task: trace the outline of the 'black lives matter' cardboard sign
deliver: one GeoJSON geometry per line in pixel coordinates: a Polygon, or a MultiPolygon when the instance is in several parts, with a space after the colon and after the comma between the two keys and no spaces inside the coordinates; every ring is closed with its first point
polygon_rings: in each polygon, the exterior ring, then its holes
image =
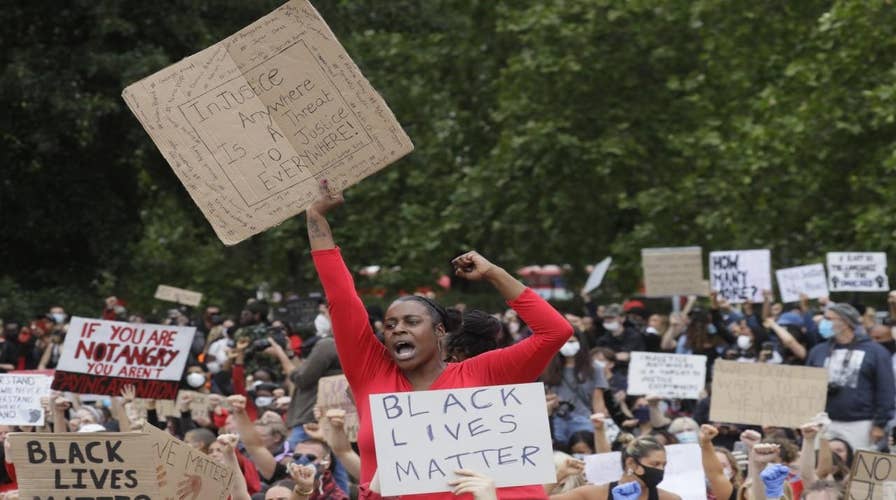
{"type": "Polygon", "coordinates": [[[318,180],[327,179],[337,190],[353,185],[409,153],[414,147],[386,104],[361,73],[323,19],[307,0],[291,0],[271,13],[216,44],[127,87],[122,96],[203,213],[223,243],[232,245],[278,224],[305,210],[318,196],[318,180]]]}
{"type": "Polygon", "coordinates": [[[151,439],[146,433],[105,433],[12,433],[6,438],[10,440],[9,457],[15,465],[18,479],[20,498],[37,499],[74,497],[81,498],[113,498],[117,500],[157,500],[159,489],[155,465],[150,453],[151,439]]]}

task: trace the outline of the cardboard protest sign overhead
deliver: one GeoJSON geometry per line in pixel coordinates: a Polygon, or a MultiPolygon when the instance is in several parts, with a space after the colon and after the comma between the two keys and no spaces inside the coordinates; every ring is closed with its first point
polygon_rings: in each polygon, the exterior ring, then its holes
{"type": "MultiPolygon", "coordinates": [[[[209,400],[209,394],[187,390],[179,390],[176,397],[179,398],[185,394],[189,394],[192,399],[189,404],[192,419],[195,420],[203,418],[209,418],[211,408],[211,404],[209,400]]],[[[163,419],[169,416],[180,417],[180,413],[176,407],[176,399],[174,400],[164,400],[156,401],[156,410],[159,418],[163,419]]]]}
{"type": "Polygon", "coordinates": [[[499,487],[552,483],[556,480],[543,383],[525,384],[371,395],[369,401],[371,410],[380,481],[383,496],[451,491],[447,481],[455,478],[454,471],[461,468],[474,470],[490,476],[499,487]]]}
{"type": "Polygon", "coordinates": [[[202,299],[202,293],[161,284],[159,284],[155,293],[154,298],[171,302],[192,306],[198,306],[202,299]]]}
{"type": "Polygon", "coordinates": [[[825,408],[829,373],[823,368],[755,363],[742,363],[734,361],[718,360],[714,363],[710,415],[710,420],[717,422],[796,428],[809,421],[825,408]]]}
{"type": "MultiPolygon", "coordinates": [[[[667,463],[663,480],[658,487],[676,494],[684,500],[706,500],[705,476],[703,471],[701,451],[698,444],[675,444],[666,446],[667,463]]],[[[590,484],[603,484],[619,480],[623,473],[620,452],[605,453],[584,456],[586,478],[590,484]]]]}
{"type": "Polygon", "coordinates": [[[829,252],[827,256],[827,262],[829,286],[831,292],[844,291],[871,292],[889,291],[889,283],[887,273],[887,258],[885,252],[829,252]]]}
{"type": "Polygon", "coordinates": [[[135,384],[137,397],[153,399],[175,399],[196,328],[148,324],[141,324],[72,317],[52,385],[53,389],[78,393],[120,395],[122,385],[135,384]]]}
{"type": "Polygon", "coordinates": [[[593,290],[597,289],[601,284],[612,261],[612,257],[607,257],[595,265],[584,286],[582,292],[585,293],[589,293],[593,290]]]}
{"type": "Polygon", "coordinates": [[[657,395],[666,398],[698,399],[705,386],[707,357],[703,355],[692,355],[640,352],[632,352],[628,372],[628,395],[657,395]]]}
{"type": "MultiPolygon", "coordinates": [[[[344,375],[335,375],[320,378],[318,382],[317,405],[321,410],[321,414],[325,415],[328,409],[340,409],[345,411],[344,427],[350,441],[356,441],[359,427],[359,419],[357,409],[351,395],[348,382],[344,375]]],[[[323,418],[318,421],[326,432],[329,427],[329,419],[323,418]]]]}
{"type": "Polygon", "coordinates": [[[189,498],[226,500],[229,496],[229,491],[234,475],[234,470],[216,461],[206,454],[165,432],[149,424],[145,424],[143,430],[151,439],[152,458],[165,474],[159,480],[162,498],[189,498]]]}
{"type": "Polygon", "coordinates": [[[828,295],[827,279],[826,280],[824,265],[820,264],[815,264],[782,269],[776,270],[776,277],[782,302],[798,302],[801,294],[805,294],[808,298],[813,299],[823,297],[828,295]]]}
{"type": "Polygon", "coordinates": [[[44,411],[40,401],[40,397],[49,397],[52,377],[40,374],[0,374],[0,425],[44,426],[44,411]]]}
{"type": "Polygon", "coordinates": [[[148,451],[151,444],[150,437],[142,433],[11,433],[6,438],[10,440],[9,459],[15,464],[20,498],[119,498],[133,500],[150,500],[158,498],[159,483],[156,477],[156,467],[148,451]]]}
{"type": "Polygon", "coordinates": [[[229,246],[285,221],[304,210],[317,196],[319,179],[328,179],[334,189],[347,188],[409,153],[414,147],[381,97],[373,89],[322,18],[307,0],[291,0],[265,17],[216,44],[125,88],[122,96],[223,242],[229,246]]]}
{"type": "Polygon", "coordinates": [[[763,301],[763,290],[772,290],[771,279],[771,268],[770,251],[766,249],[760,250],[730,251],[715,251],[710,253],[709,264],[711,286],[713,290],[719,292],[719,296],[733,303],[751,302],[755,303],[763,301]]]}
{"type": "Polygon", "coordinates": [[[674,247],[670,248],[650,248],[641,250],[645,289],[647,297],[659,297],[679,295],[706,295],[707,291],[703,277],[702,251],[700,247],[674,247]]]}
{"type": "Polygon", "coordinates": [[[890,500],[896,497],[896,455],[879,453],[863,450],[857,450],[854,458],[846,495],[846,500],[890,500]]]}

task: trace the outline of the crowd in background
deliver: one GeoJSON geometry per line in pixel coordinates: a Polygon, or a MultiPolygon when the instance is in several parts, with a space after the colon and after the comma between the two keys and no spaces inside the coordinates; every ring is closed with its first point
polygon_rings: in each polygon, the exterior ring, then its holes
{"type": "MultiPolygon", "coordinates": [[[[842,493],[856,449],[889,450],[894,424],[896,353],[896,292],[889,292],[886,315],[859,304],[803,300],[794,304],[775,303],[770,292],[763,304],[731,304],[713,294],[708,301],[691,297],[672,315],[653,313],[639,300],[600,306],[585,294],[585,309],[566,312],[575,332],[542,373],[556,457],[557,482],[544,488],[558,498],[577,498],[585,484],[583,455],[616,451],[635,461],[671,443],[700,443],[709,498],[768,497],[842,493]],[[751,363],[769,363],[825,367],[830,372],[826,412],[799,429],[749,426],[710,421],[712,366],[719,359],[751,363]],[[699,400],[674,400],[626,393],[630,353],[638,351],[706,355],[708,364],[706,389],[699,400]],[[776,474],[768,473],[767,462],[780,464],[776,474]],[[767,490],[760,493],[755,486],[762,483],[767,490]]],[[[160,416],[153,400],[137,400],[133,387],[94,403],[80,401],[77,395],[54,393],[44,401],[47,426],[39,429],[0,429],[0,438],[15,430],[58,432],[126,431],[147,424],[158,426],[219,461],[238,465],[246,498],[355,498],[366,493],[359,483],[360,459],[344,428],[345,413],[334,409],[323,414],[315,407],[319,378],[342,373],[326,303],[320,305],[312,334],[292,331],[288,322],[273,321],[266,302],[251,299],[236,316],[209,305],[193,317],[188,309],[171,309],[165,319],[130,314],[119,299],[109,296],[98,318],[197,327],[181,385],[185,391],[175,404],[179,415],[160,416]],[[190,411],[191,391],[208,394],[209,412],[202,416],[190,411]]],[[[4,318],[0,340],[0,372],[53,369],[59,361],[69,317],[63,307],[57,305],[31,319],[4,318]]],[[[532,332],[513,310],[489,313],[457,305],[449,311],[458,325],[442,340],[446,362],[456,362],[518,343],[532,332]]],[[[0,470],[0,491],[16,490],[14,463],[0,470]]],[[[382,339],[384,324],[380,309],[368,307],[371,329],[382,339]]],[[[487,498],[488,480],[475,496],[487,498]]]]}

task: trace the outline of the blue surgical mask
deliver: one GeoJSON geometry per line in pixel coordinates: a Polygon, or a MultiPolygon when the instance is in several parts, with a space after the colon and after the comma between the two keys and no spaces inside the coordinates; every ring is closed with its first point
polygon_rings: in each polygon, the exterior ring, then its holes
{"type": "Polygon", "coordinates": [[[675,434],[676,438],[680,444],[698,443],[698,436],[696,431],[683,431],[675,434]]]}
{"type": "Polygon", "coordinates": [[[818,329],[819,333],[823,338],[828,339],[832,337],[835,333],[833,327],[833,321],[826,319],[824,319],[819,322],[818,329]]]}

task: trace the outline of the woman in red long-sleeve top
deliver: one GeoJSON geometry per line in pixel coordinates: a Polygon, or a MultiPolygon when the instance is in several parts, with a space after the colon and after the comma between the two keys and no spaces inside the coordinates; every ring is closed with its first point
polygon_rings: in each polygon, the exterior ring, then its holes
{"type": "MultiPolygon", "coordinates": [[[[325,214],[343,202],[341,194],[328,189],[326,181],[321,182],[321,196],[307,209],[306,218],[313,259],[327,298],[339,358],[355,398],[360,419],[358,442],[361,458],[361,484],[369,483],[377,468],[370,411],[367,402],[371,394],[535,382],[553,356],[572,334],[572,326],[545,301],[505,271],[474,252],[467,253],[455,260],[456,274],[470,280],[485,280],[493,285],[534,332],[530,337],[510,347],[485,353],[460,363],[445,363],[440,348],[440,339],[446,332],[447,314],[435,302],[416,296],[404,297],[392,303],[384,316],[384,344],[379,342],[372,331],[365,308],[354,287],[353,280],[334,242],[325,214]]],[[[547,498],[541,485],[498,489],[499,498],[533,500],[547,498]]],[[[417,498],[457,498],[448,492],[422,495],[402,495],[402,500],[417,498]]],[[[472,498],[467,493],[460,498],[472,498]]]]}

